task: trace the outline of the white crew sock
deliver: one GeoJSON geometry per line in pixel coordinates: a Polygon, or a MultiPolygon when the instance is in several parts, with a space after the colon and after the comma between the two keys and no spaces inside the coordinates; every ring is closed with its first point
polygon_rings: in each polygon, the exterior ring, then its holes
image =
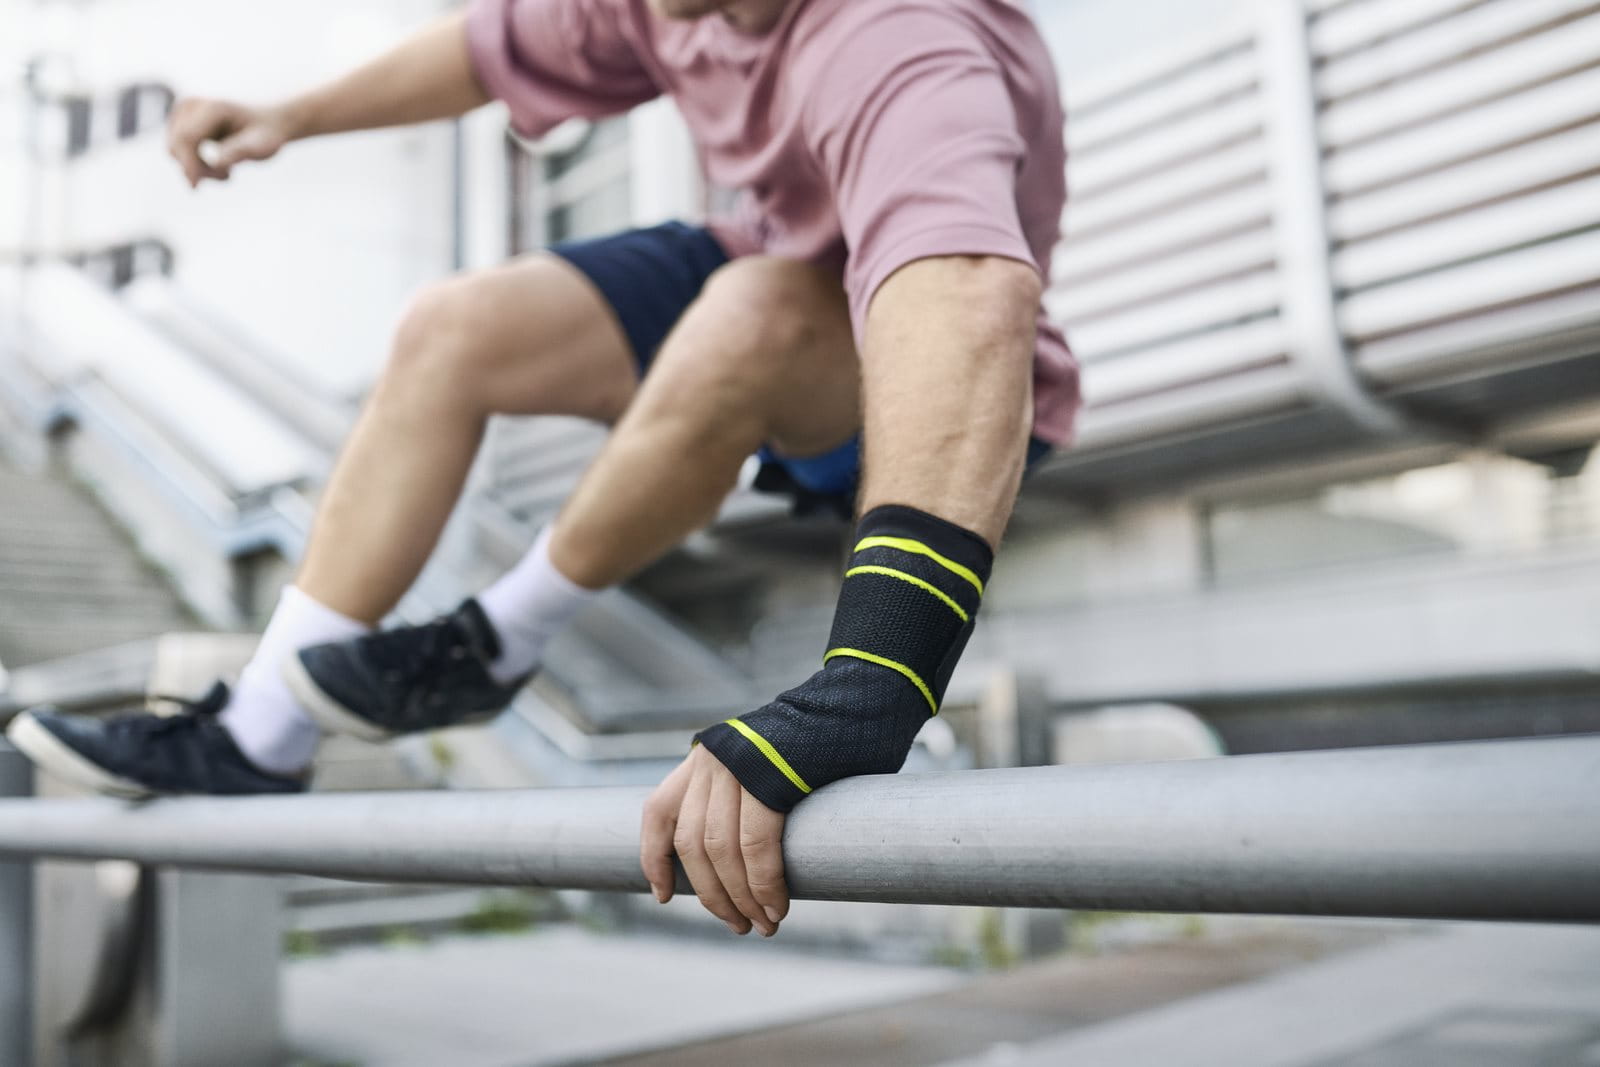
{"type": "Polygon", "coordinates": [[[372,628],[324,605],[293,585],[284,587],[275,610],[220,719],[246,758],[265,771],[285,775],[301,773],[310,763],[322,733],[296,700],[283,679],[283,666],[288,657],[300,649],[317,644],[347,639],[370,632],[372,628]]]}
{"type": "Polygon", "coordinates": [[[494,626],[501,643],[501,654],[489,668],[491,676],[503,686],[540,666],[547,643],[598,591],[581,587],[562,574],[551,561],[549,550],[553,527],[547,526],[519,563],[476,598],[494,626]]]}

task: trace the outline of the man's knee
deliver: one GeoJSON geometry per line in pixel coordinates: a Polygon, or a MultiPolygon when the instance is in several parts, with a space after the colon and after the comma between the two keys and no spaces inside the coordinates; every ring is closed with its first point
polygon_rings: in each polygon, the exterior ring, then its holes
{"type": "Polygon", "coordinates": [[[494,313],[489,300],[470,274],[430,284],[413,297],[402,318],[396,333],[387,372],[391,376],[455,376],[471,370],[465,365],[486,351],[484,325],[494,313]]]}
{"type": "Polygon", "coordinates": [[[707,281],[695,308],[733,335],[744,339],[768,357],[800,354],[813,350],[829,336],[830,328],[849,322],[844,297],[837,278],[809,264],[771,257],[755,256],[738,259],[717,270],[707,281]]]}

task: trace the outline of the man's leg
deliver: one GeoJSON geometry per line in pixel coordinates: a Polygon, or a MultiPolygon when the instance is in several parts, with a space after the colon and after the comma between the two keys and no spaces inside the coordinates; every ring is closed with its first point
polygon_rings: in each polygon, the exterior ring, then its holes
{"type": "MultiPolygon", "coordinates": [[[[7,735],[44,766],[101,790],[136,795],[165,792],[250,793],[296,791],[318,733],[274,670],[281,648],[300,649],[288,662],[302,667],[319,652],[370,657],[368,676],[397,694],[397,722],[374,730],[379,735],[460,719],[485,692],[503,701],[514,687],[496,686],[482,667],[498,652],[494,624],[475,600],[435,623],[306,648],[307,636],[330,630],[361,633],[400,597],[426,558],[459,492],[489,412],[564,412],[612,420],[642,394],[559,522],[557,537],[594,535],[595,544],[569,544],[574,559],[542,563],[572,589],[608,584],[645,564],[711,515],[745,457],[764,439],[797,456],[829,450],[856,431],[859,385],[844,302],[836,281],[802,266],[766,261],[740,262],[686,291],[699,294],[664,347],[648,388],[635,388],[629,343],[607,303],[570,264],[537,259],[449,284],[421,301],[401,332],[393,360],[340,464],[299,585],[290,591],[230,705],[220,687],[176,722],[142,714],[92,722],[38,708],[15,718],[7,735]]],[[[512,616],[527,606],[508,596],[500,606],[512,616]]]]}
{"type": "Polygon", "coordinates": [[[807,265],[767,258],[738,259],[713,276],[661,349],[634,402],[556,520],[550,551],[556,567],[576,584],[594,589],[614,585],[635,573],[714,517],[745,460],[765,441],[787,455],[802,457],[825,453],[850,438],[860,427],[860,375],[845,299],[837,278],[807,265]]]}
{"type": "Polygon", "coordinates": [[[580,273],[554,256],[537,256],[435,285],[416,299],[396,334],[390,361],[354,429],[326,489],[299,576],[283,597],[221,720],[242,750],[257,765],[276,773],[293,773],[308,764],[321,733],[299,707],[282,678],[282,664],[300,647],[359,636],[394,608],[425,564],[460,493],[491,414],[561,413],[614,422],[626,409],[637,379],[628,345],[609,309],[580,273]]]}
{"type": "Polygon", "coordinates": [[[566,414],[614,424],[625,412],[636,387],[637,373],[626,341],[609,308],[581,274],[556,256],[541,255],[441,283],[417,298],[397,332],[389,364],[348,441],[319,504],[318,517],[295,585],[322,603],[347,616],[374,625],[396,605],[425,565],[458,498],[491,414],[566,414]]]}
{"type": "MultiPolygon", "coordinates": [[[[808,266],[769,259],[751,259],[708,269],[674,292],[683,301],[654,320],[654,337],[665,337],[627,413],[551,529],[544,532],[524,559],[480,595],[434,623],[305,648],[287,663],[287,686],[311,715],[328,729],[374,739],[487,717],[506,705],[540,663],[547,641],[595,591],[629,576],[711,518],[745,460],[764,440],[799,456],[831,450],[858,431],[859,381],[844,298],[837,281],[808,266]]],[[[605,275],[605,286],[641,351],[656,345],[628,302],[634,285],[651,285],[653,272],[624,272],[620,285],[615,274],[605,275]]],[[[626,236],[603,253],[636,252],[645,235],[626,236]]]]}

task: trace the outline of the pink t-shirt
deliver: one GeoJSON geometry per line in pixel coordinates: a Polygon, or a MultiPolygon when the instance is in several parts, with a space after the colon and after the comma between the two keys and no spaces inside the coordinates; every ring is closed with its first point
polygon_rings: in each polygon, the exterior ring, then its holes
{"type": "MultiPolygon", "coordinates": [[[[994,255],[1032,263],[1047,280],[1066,197],[1063,115],[1049,51],[1016,0],[793,0],[771,32],[746,34],[717,16],[684,22],[656,17],[643,0],[477,0],[467,23],[471,55],[485,89],[508,104],[518,132],[536,138],[566,119],[617,114],[666,93],[684,115],[710,181],[746,193],[740,211],[711,225],[731,256],[759,253],[834,265],[841,270],[859,338],[873,293],[892,273],[914,260],[941,255],[994,255]]],[[[1062,334],[1040,310],[1035,366],[1035,435],[1056,444],[1068,440],[1079,401],[1077,367],[1062,334]]]]}

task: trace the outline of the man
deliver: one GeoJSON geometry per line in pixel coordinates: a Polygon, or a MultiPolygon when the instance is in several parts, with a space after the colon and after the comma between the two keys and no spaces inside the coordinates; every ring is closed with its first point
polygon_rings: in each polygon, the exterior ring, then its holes
{"type": "Polygon", "coordinates": [[[173,115],[169,147],[193,185],[308,136],[452,117],[499,97],[522,133],[536,137],[567,118],[609,116],[666,93],[682,110],[711,181],[746,193],[740,214],[703,228],[677,224],[569,245],[441,284],[416,301],[326,491],[306,557],[233,692],[220,686],[183,716],[81,721],[40,709],[16,719],[11,738],[43,766],[111,793],[297,792],[323,731],[378,739],[475,719],[502,709],[540,664],[547,639],[598,590],[627,578],[713,516],[746,457],[758,450],[798,493],[857,502],[860,515],[823,669],[763,708],[709,728],[645,808],[640,861],[659,900],[671,897],[676,854],[705,906],[737,932],[775,933],[788,908],[780,851],[784,815],[809,792],[845,775],[896,772],[940,699],[967,638],[1025,465],[1068,436],[1077,402],[1075,365],[1040,304],[1065,197],[1062,116],[1048,52],[1016,0],[482,0],[331,85],[273,108],[187,99],[173,115]],[[556,521],[510,573],[450,615],[423,626],[374,631],[421,570],[458,495],[491,413],[585,415],[616,429],[556,521]]]}

